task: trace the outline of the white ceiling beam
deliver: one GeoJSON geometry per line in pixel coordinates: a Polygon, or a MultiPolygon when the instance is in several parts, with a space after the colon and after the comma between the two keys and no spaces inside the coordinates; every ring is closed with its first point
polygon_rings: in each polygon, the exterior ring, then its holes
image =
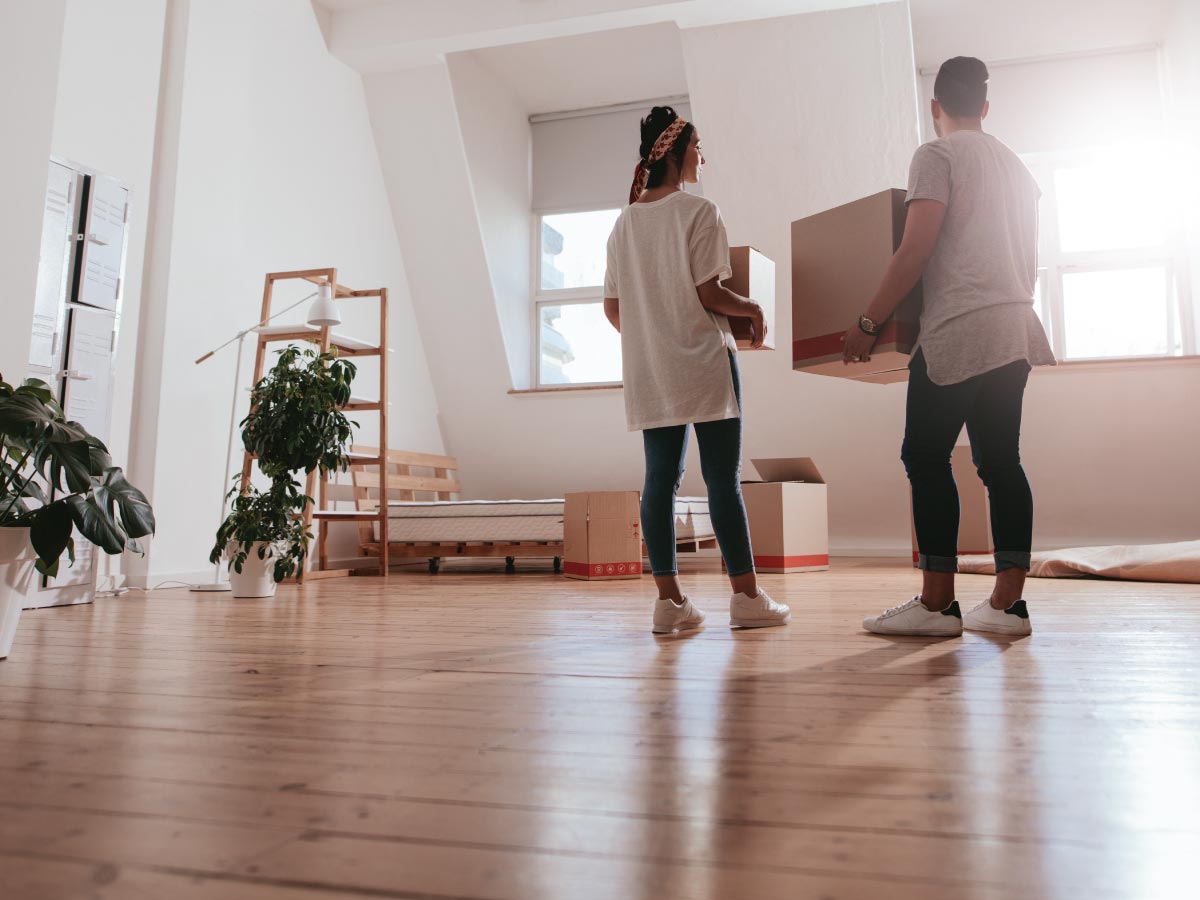
{"type": "Polygon", "coordinates": [[[688,28],[876,4],[877,0],[671,0],[559,0],[530,3],[526,0],[405,0],[362,7],[334,9],[327,35],[331,53],[361,71],[386,71],[430,64],[448,53],[668,22],[688,28]]]}

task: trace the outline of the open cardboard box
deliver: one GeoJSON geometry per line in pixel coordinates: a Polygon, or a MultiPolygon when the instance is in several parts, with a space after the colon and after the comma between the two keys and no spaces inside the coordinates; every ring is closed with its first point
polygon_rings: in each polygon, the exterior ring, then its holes
{"type": "Polygon", "coordinates": [[[892,189],[792,222],[792,288],[793,370],[883,384],[907,379],[908,357],[917,342],[922,293],[920,281],[884,325],[868,363],[843,364],[843,336],[868,306],[901,240],[906,216],[905,190],[892,189]]]}
{"type": "MultiPolygon", "coordinates": [[[[971,447],[964,445],[954,447],[951,462],[960,500],[960,521],[958,542],[959,556],[970,555],[986,555],[993,552],[990,528],[990,511],[986,489],[979,477],[971,455],[971,447]]],[[[919,556],[914,519],[911,523],[913,565],[918,565],[919,556]]],[[[911,515],[911,497],[910,493],[910,519],[911,515]]]]}
{"type": "MultiPolygon", "coordinates": [[[[775,323],[776,289],[775,263],[755,248],[747,246],[730,247],[731,277],[722,282],[723,286],[744,297],[752,299],[762,307],[767,328],[767,334],[763,346],[758,349],[773,350],[776,346],[775,323]]],[[[750,318],[730,316],[729,321],[730,327],[740,349],[751,349],[751,322],[750,318]]]]}
{"type": "Polygon", "coordinates": [[[564,572],[567,577],[582,580],[612,580],[638,578],[642,573],[642,543],[640,517],[640,494],[636,491],[584,492],[566,494],[564,510],[564,572]]]}
{"type": "Polygon", "coordinates": [[[811,458],[752,459],[761,481],[745,481],[741,485],[749,522],[756,569],[762,573],[789,573],[827,570],[829,564],[827,485],[811,458]]]}

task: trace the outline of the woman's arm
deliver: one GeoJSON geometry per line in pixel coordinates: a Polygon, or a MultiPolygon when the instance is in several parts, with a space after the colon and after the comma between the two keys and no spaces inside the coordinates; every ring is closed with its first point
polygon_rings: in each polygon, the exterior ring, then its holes
{"type": "Polygon", "coordinates": [[[603,302],[604,313],[608,320],[619,334],[620,330],[619,307],[619,299],[606,297],[603,302]]]}
{"type": "Polygon", "coordinates": [[[761,348],[766,335],[766,328],[763,311],[760,305],[751,299],[742,297],[719,283],[717,276],[697,287],[700,302],[707,310],[728,316],[751,319],[755,336],[752,341],[752,349],[761,348]]]}

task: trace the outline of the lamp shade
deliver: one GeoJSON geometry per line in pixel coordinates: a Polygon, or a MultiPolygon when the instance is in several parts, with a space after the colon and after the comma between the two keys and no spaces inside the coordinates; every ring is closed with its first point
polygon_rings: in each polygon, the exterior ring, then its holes
{"type": "Polygon", "coordinates": [[[336,304],[333,299],[331,286],[327,283],[318,285],[318,296],[313,302],[308,312],[307,321],[309,325],[320,327],[339,325],[342,320],[336,304]]]}

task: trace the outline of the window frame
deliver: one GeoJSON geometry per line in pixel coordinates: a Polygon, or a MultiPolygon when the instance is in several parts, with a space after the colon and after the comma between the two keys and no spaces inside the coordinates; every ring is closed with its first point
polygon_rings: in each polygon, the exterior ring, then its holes
{"type": "Polygon", "coordinates": [[[1165,243],[1159,246],[1092,251],[1062,251],[1058,217],[1058,202],[1055,170],[1086,164],[1097,156],[1097,150],[1072,150],[1023,154],[1022,159],[1037,179],[1042,191],[1039,216],[1037,280],[1040,286],[1040,310],[1056,360],[1067,363],[1110,362],[1188,357],[1197,354],[1196,337],[1190,325],[1193,315],[1192,298],[1187,279],[1179,277],[1189,263],[1181,229],[1173,227],[1165,243]],[[1164,354],[1150,354],[1067,358],[1066,344],[1064,279],[1068,275],[1100,271],[1125,271],[1142,268],[1161,268],[1165,270],[1168,292],[1162,301],[1166,303],[1167,341],[1170,351],[1164,354]]]}
{"type": "Polygon", "coordinates": [[[541,312],[544,307],[595,304],[604,304],[604,284],[574,288],[542,289],[542,231],[544,218],[548,216],[622,209],[612,204],[586,205],[534,210],[531,219],[530,265],[532,302],[531,307],[531,375],[530,382],[535,390],[569,390],[574,388],[623,387],[623,380],[561,383],[543,383],[541,376],[541,357],[542,345],[541,312]]]}

